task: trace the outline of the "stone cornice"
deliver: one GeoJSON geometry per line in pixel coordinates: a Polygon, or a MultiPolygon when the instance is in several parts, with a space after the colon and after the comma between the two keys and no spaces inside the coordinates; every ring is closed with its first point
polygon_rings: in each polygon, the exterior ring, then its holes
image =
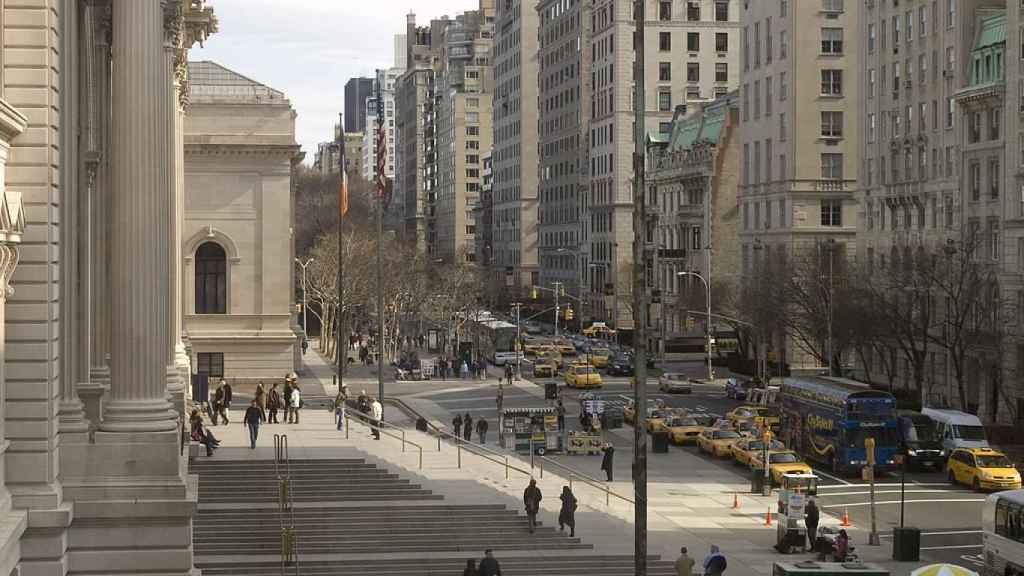
{"type": "Polygon", "coordinates": [[[184,148],[187,155],[200,156],[282,156],[291,158],[300,153],[300,145],[279,145],[275,144],[267,145],[214,144],[206,144],[186,143],[184,148]]]}
{"type": "Polygon", "coordinates": [[[5,99],[0,99],[0,137],[5,143],[9,144],[17,136],[26,130],[28,125],[28,120],[25,115],[13,107],[5,99]]]}

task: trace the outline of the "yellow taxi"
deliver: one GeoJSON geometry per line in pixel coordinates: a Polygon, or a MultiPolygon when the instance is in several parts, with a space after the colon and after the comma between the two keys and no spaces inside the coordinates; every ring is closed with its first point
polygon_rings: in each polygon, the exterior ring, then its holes
{"type": "Polygon", "coordinates": [[[610,349],[601,347],[592,347],[587,356],[592,364],[596,367],[607,367],[610,361],[612,355],[610,349]]]}
{"type": "Polygon", "coordinates": [[[534,363],[533,374],[535,378],[546,377],[544,378],[553,377],[557,375],[558,366],[553,359],[544,357],[538,355],[538,356],[534,363]]]}
{"type": "Polygon", "coordinates": [[[534,338],[524,338],[522,348],[524,355],[531,356],[536,354],[545,343],[544,341],[534,338]]]}
{"type": "Polygon", "coordinates": [[[700,435],[704,428],[693,418],[685,415],[672,415],[660,421],[655,429],[668,431],[670,437],[670,441],[674,444],[680,445],[695,444],[699,435],[700,435]]]}
{"type": "Polygon", "coordinates": [[[1021,489],[1021,475],[1006,455],[990,448],[960,448],[954,450],[950,455],[947,462],[947,471],[950,482],[954,484],[960,483],[972,486],[976,490],[994,490],[1021,489]]]}
{"type": "Polygon", "coordinates": [[[731,455],[731,446],[741,438],[740,434],[734,430],[717,428],[705,428],[697,438],[697,444],[701,452],[707,453],[717,457],[725,457],[731,455]]]}
{"type": "Polygon", "coordinates": [[[615,334],[615,330],[609,327],[604,322],[595,322],[589,327],[582,330],[583,335],[589,338],[598,338],[609,337],[615,334]]]}
{"type": "MultiPolygon", "coordinates": [[[[771,451],[768,456],[770,473],[773,484],[781,484],[783,476],[788,473],[803,474],[812,474],[813,470],[809,465],[802,461],[795,452],[787,450],[781,450],[779,451],[771,451]]],[[[755,452],[752,456],[750,462],[750,467],[754,469],[763,469],[763,453],[759,452],[755,452]]]]}
{"type": "Polygon", "coordinates": [[[601,387],[603,383],[601,376],[594,367],[584,364],[575,363],[567,368],[564,378],[566,386],[574,388],[580,388],[601,387]]]}
{"type": "Polygon", "coordinates": [[[552,343],[563,356],[576,356],[576,349],[574,345],[569,341],[564,339],[560,339],[552,343]]]}
{"type": "Polygon", "coordinates": [[[554,346],[543,346],[536,354],[537,362],[544,361],[555,364],[556,369],[561,369],[563,366],[563,358],[559,351],[554,346]]]}
{"type": "Polygon", "coordinates": [[[657,429],[664,425],[665,420],[671,417],[672,415],[670,411],[659,407],[648,410],[648,415],[645,421],[645,428],[648,433],[652,433],[657,429]]]}
{"type": "MultiPolygon", "coordinates": [[[[626,422],[631,424],[635,423],[636,408],[632,400],[629,400],[627,404],[623,409],[623,417],[626,422]]],[[[647,412],[647,417],[650,418],[657,411],[663,410],[662,407],[652,402],[648,405],[647,412]]]]}
{"type": "MultiPolygon", "coordinates": [[[[763,455],[765,443],[762,438],[743,438],[735,443],[732,447],[732,454],[736,463],[743,465],[750,466],[754,456],[758,454],[763,455]]],[[[775,440],[771,440],[769,447],[769,451],[776,451],[785,450],[785,446],[782,442],[775,440]]]]}
{"type": "Polygon", "coordinates": [[[735,426],[742,421],[746,421],[753,422],[757,427],[762,427],[766,424],[770,427],[778,425],[780,421],[778,413],[773,407],[757,405],[744,405],[734,409],[726,414],[726,418],[735,426]]]}

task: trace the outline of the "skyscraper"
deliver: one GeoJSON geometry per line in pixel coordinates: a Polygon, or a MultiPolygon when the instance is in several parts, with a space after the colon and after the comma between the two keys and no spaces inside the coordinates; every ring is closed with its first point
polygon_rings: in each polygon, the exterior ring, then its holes
{"type": "Polygon", "coordinates": [[[366,119],[364,113],[366,99],[373,95],[374,78],[359,77],[349,79],[344,88],[344,127],[346,133],[365,132],[366,119]]]}

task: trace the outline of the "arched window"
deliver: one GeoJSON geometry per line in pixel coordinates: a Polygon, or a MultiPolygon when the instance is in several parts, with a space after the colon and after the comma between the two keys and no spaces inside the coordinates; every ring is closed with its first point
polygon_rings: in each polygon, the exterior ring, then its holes
{"type": "Polygon", "coordinates": [[[213,242],[206,242],[199,247],[196,252],[195,303],[195,314],[226,314],[227,277],[226,272],[226,255],[222,246],[213,242]]]}

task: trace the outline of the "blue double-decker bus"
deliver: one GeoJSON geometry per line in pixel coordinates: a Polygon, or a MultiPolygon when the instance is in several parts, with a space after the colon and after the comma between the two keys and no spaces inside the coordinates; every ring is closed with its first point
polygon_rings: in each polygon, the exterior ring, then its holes
{"type": "Polygon", "coordinates": [[[779,394],[781,409],[781,439],[791,448],[811,460],[828,465],[835,474],[856,473],[868,463],[864,440],[872,437],[875,441],[876,472],[895,469],[894,458],[898,449],[898,437],[895,398],[889,393],[872,389],[864,384],[843,378],[823,377],[793,377],[784,379],[779,394]]]}

